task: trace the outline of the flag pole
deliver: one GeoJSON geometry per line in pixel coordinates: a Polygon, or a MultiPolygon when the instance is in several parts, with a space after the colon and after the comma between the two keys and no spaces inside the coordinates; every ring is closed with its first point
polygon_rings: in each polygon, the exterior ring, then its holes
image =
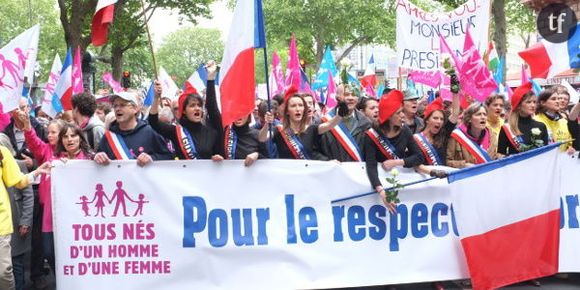
{"type": "Polygon", "coordinates": [[[147,19],[145,5],[144,0],[141,0],[141,2],[143,13],[144,24],[148,39],[153,65],[153,69],[154,79],[158,79],[158,74],[156,61],[154,51],[153,44],[150,32],[148,25],[148,21],[147,19]]]}
{"type": "MultiPolygon", "coordinates": [[[[259,22],[259,33],[263,35],[263,47],[264,67],[264,71],[266,87],[267,95],[267,104],[268,112],[272,111],[271,110],[271,100],[269,78],[269,74],[268,72],[269,68],[267,50],[267,45],[265,28],[265,24],[264,20],[263,15],[258,16],[259,22]]],[[[273,134],[273,128],[272,124],[268,124],[269,128],[268,149],[268,154],[270,153],[273,146],[272,142],[273,134]]],[[[258,5],[258,10],[257,8],[258,13],[263,13],[262,6],[262,0],[255,0],[256,5],[258,5]]]]}

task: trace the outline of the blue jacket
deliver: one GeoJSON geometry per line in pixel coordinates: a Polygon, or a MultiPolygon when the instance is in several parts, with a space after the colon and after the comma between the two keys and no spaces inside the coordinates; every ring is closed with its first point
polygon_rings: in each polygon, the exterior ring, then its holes
{"type": "MultiPolygon", "coordinates": [[[[127,131],[121,131],[116,121],[112,123],[109,129],[112,133],[119,135],[124,141],[130,151],[134,154],[133,158],[135,159],[142,152],[149,154],[153,160],[174,160],[174,155],[168,148],[166,143],[162,136],[156,133],[145,121],[138,119],[137,121],[137,125],[134,129],[127,131]]],[[[108,142],[107,138],[102,138],[99,144],[98,151],[106,153],[111,160],[117,159],[114,154],[108,142]]]]}

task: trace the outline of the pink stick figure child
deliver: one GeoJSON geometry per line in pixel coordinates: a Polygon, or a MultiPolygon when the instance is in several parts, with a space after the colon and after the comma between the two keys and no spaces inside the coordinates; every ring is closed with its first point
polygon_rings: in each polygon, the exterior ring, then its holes
{"type": "Polygon", "coordinates": [[[138,200],[133,202],[137,203],[138,206],[133,216],[134,216],[138,215],[136,214],[143,215],[143,206],[145,203],[149,203],[149,201],[144,200],[145,195],[141,193],[141,194],[138,195],[138,200]]]}
{"type": "Polygon", "coordinates": [[[82,201],[75,204],[81,204],[82,206],[82,211],[86,214],[83,216],[89,216],[89,207],[88,205],[92,202],[89,202],[87,197],[85,196],[81,196],[80,199],[82,201]]]}

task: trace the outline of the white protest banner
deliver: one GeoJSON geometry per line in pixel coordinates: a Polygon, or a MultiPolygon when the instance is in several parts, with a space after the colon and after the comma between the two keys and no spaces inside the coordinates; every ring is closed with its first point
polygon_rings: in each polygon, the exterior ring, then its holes
{"type": "Polygon", "coordinates": [[[416,70],[437,70],[439,66],[439,33],[445,38],[451,49],[459,55],[462,55],[465,36],[468,26],[476,46],[481,50],[487,46],[490,14],[490,0],[469,0],[451,12],[430,12],[424,11],[407,0],[397,0],[396,6],[397,16],[396,38],[398,67],[409,68],[416,70]]]}
{"type": "MultiPolygon", "coordinates": [[[[56,167],[52,175],[55,215],[55,232],[58,287],[64,289],[110,289],[122,284],[124,289],[271,289],[276,285],[283,288],[317,288],[370,285],[457,279],[467,276],[464,260],[453,226],[446,180],[435,180],[420,186],[409,188],[402,193],[397,215],[390,217],[376,194],[342,202],[331,203],[336,199],[371,191],[364,168],[359,163],[305,162],[290,160],[261,160],[248,169],[241,162],[181,161],[160,162],[141,168],[131,161],[114,163],[106,167],[96,166],[93,162],[71,161],[56,167]]],[[[426,177],[414,173],[401,175],[401,180],[416,180],[426,177]]]]}
{"type": "MultiPolygon", "coordinates": [[[[349,287],[461,279],[469,276],[458,237],[457,224],[452,208],[451,192],[446,180],[433,180],[401,190],[396,215],[389,215],[375,193],[349,200],[343,199],[371,191],[363,164],[284,160],[261,160],[248,169],[240,161],[163,161],[139,168],[134,161],[119,161],[103,167],[87,161],[71,161],[57,166],[52,173],[58,289],[104,290],[123,285],[123,289],[227,289],[318,288],[349,287]]],[[[562,255],[570,264],[569,269],[580,269],[580,259],[574,258],[580,238],[576,214],[575,222],[565,222],[571,235],[562,234],[562,240],[570,237],[568,256],[562,255]]],[[[410,170],[402,170],[399,180],[403,183],[427,178],[410,170]]],[[[577,210],[573,197],[564,197],[564,203],[577,210]]],[[[580,165],[576,158],[573,167],[570,172],[578,172],[580,165]]],[[[539,166],[531,164],[527,168],[536,171],[539,166]]],[[[527,181],[505,175],[504,179],[527,181]]],[[[386,176],[384,170],[379,169],[382,178],[386,176]]]]}
{"type": "Polygon", "coordinates": [[[578,245],[580,245],[580,226],[579,222],[580,210],[579,206],[580,182],[578,175],[580,171],[580,159],[576,158],[571,158],[565,154],[561,154],[559,162],[561,175],[561,197],[560,204],[561,208],[560,225],[560,233],[559,272],[580,272],[580,251],[578,251],[578,245]]]}

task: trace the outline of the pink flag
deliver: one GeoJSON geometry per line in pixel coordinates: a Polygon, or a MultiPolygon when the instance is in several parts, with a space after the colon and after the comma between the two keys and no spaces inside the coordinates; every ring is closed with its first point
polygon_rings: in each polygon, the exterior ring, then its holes
{"type": "Polygon", "coordinates": [[[530,82],[529,78],[524,65],[522,63],[521,70],[521,84],[526,84],[524,83],[530,82]]]}
{"type": "Polygon", "coordinates": [[[442,82],[443,75],[441,71],[411,71],[408,76],[408,78],[416,83],[420,83],[435,88],[439,86],[442,82]]]}
{"type": "Polygon", "coordinates": [[[284,76],[282,70],[281,62],[280,58],[276,52],[274,52],[272,56],[272,70],[271,77],[273,81],[271,82],[271,86],[272,94],[270,95],[283,94],[285,84],[284,81],[284,76]]]}
{"type": "Polygon", "coordinates": [[[294,86],[300,89],[301,85],[301,76],[299,58],[297,48],[296,39],[294,34],[292,34],[289,51],[289,58],[287,66],[286,87],[294,86]]]}
{"type": "Polygon", "coordinates": [[[73,95],[75,94],[84,93],[83,80],[81,62],[80,47],[77,47],[73,61],[72,76],[73,95]]]}
{"type": "Polygon", "coordinates": [[[118,93],[123,91],[123,89],[119,83],[113,79],[112,74],[109,72],[105,72],[102,77],[104,82],[108,84],[112,89],[114,93],[118,93]]]}
{"type": "Polygon", "coordinates": [[[364,89],[366,94],[370,97],[372,98],[376,98],[376,94],[375,90],[372,85],[373,84],[368,83],[367,84],[364,89]]]}
{"type": "Polygon", "coordinates": [[[459,70],[459,77],[462,90],[476,100],[483,103],[489,95],[497,89],[497,85],[491,73],[483,61],[472,38],[468,28],[466,35],[463,52],[464,52],[463,61],[460,69],[459,70]]]}
{"type": "MultiPolygon", "coordinates": [[[[456,67],[456,71],[460,71],[461,68],[463,64],[461,60],[458,58],[456,53],[451,50],[445,39],[441,34],[440,37],[440,56],[439,58],[442,64],[445,58],[449,58],[449,56],[452,61],[452,65],[456,67]]],[[[443,67],[440,67],[441,70],[443,70],[443,67]]]]}
{"type": "Polygon", "coordinates": [[[506,90],[508,97],[508,98],[510,101],[513,95],[513,91],[509,85],[506,85],[506,90]]]}
{"type": "Polygon", "coordinates": [[[337,105],[336,96],[336,86],[332,73],[328,72],[328,83],[326,101],[326,109],[327,111],[333,108],[337,105]]]}

